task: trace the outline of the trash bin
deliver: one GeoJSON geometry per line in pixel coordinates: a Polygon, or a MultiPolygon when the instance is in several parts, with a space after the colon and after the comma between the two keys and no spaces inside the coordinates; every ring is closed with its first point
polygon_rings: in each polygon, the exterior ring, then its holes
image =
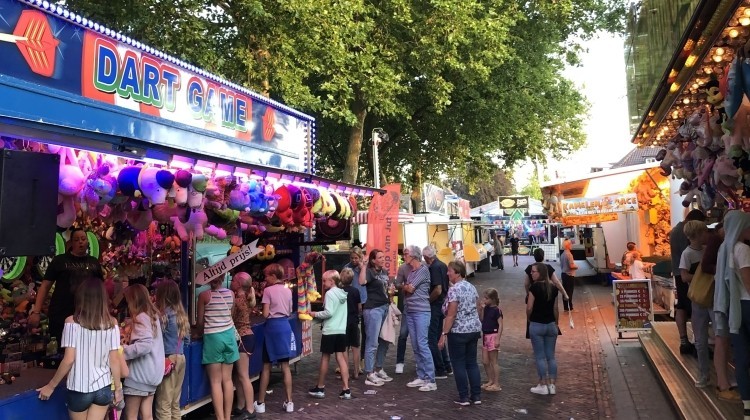
{"type": "Polygon", "coordinates": [[[489,272],[490,270],[490,258],[489,256],[479,261],[476,271],[479,272],[489,272]]]}

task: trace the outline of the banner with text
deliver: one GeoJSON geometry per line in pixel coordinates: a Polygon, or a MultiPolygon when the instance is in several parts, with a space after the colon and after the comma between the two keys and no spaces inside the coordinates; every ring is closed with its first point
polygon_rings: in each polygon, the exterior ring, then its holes
{"type": "Polygon", "coordinates": [[[237,252],[226,257],[220,261],[198,273],[195,278],[195,282],[200,285],[205,284],[235,268],[247,260],[260,253],[260,249],[257,247],[258,239],[249,244],[245,245],[237,252]]]}
{"type": "Polygon", "coordinates": [[[377,194],[374,195],[368,211],[368,222],[366,247],[368,252],[373,249],[378,249],[383,251],[386,259],[385,268],[388,272],[390,277],[396,277],[398,266],[398,252],[399,236],[398,219],[401,188],[401,184],[388,184],[383,189],[387,192],[383,195],[377,194]]]}
{"type": "Polygon", "coordinates": [[[562,202],[563,216],[575,216],[625,212],[638,210],[638,202],[636,193],[629,193],[625,194],[620,194],[589,198],[582,198],[564,199],[562,202]]]}

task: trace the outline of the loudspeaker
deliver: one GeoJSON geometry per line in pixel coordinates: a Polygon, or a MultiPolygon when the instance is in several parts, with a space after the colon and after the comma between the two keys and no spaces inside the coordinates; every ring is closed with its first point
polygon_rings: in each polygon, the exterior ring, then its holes
{"type": "Polygon", "coordinates": [[[3,149],[0,154],[0,256],[34,256],[55,254],[55,240],[57,213],[57,199],[60,156],[56,154],[35,153],[3,149]]]}

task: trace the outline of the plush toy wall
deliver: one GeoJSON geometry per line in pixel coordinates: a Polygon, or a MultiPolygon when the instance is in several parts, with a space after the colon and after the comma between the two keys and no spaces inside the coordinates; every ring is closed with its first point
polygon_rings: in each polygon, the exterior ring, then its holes
{"type": "Polygon", "coordinates": [[[656,173],[652,174],[653,179],[645,172],[631,182],[628,191],[637,194],[639,208],[638,212],[641,226],[640,250],[647,255],[664,256],[670,255],[669,234],[671,227],[670,220],[671,216],[669,200],[670,189],[666,177],[656,173]]]}

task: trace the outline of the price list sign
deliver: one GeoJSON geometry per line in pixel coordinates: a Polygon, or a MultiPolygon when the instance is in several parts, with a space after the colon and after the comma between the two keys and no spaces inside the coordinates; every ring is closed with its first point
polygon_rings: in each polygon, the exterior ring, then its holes
{"type": "Polygon", "coordinates": [[[653,319],[653,315],[651,293],[651,282],[648,278],[638,280],[621,280],[613,281],[614,302],[615,306],[616,328],[618,332],[627,331],[631,331],[648,330],[653,319]]]}

